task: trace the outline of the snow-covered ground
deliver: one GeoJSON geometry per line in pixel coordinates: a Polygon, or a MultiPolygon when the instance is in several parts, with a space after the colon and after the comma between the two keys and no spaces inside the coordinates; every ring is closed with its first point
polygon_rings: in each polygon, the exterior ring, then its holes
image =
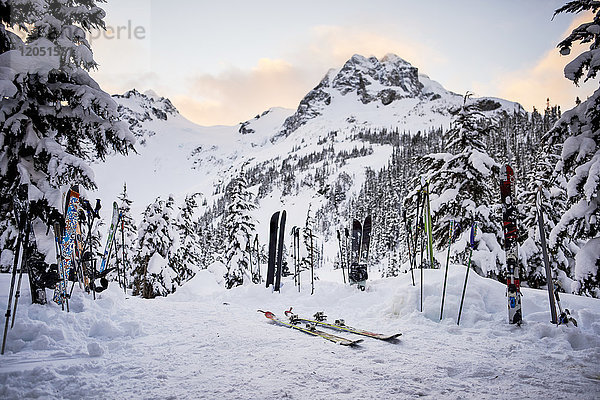
{"type": "MultiPolygon", "coordinates": [[[[68,314],[53,303],[45,306],[29,305],[28,290],[21,299],[14,328],[9,331],[6,354],[0,357],[0,399],[46,398],[151,399],[401,399],[405,398],[494,399],[600,399],[600,300],[563,294],[563,305],[571,309],[580,326],[553,326],[550,322],[547,291],[524,289],[523,306],[525,323],[520,327],[507,324],[505,285],[471,274],[460,327],[455,324],[465,271],[465,266],[451,266],[443,322],[439,321],[443,270],[424,270],[424,313],[419,312],[419,274],[415,274],[417,286],[412,287],[410,274],[388,279],[370,280],[365,293],[343,284],[340,271],[330,271],[327,263],[318,273],[314,295],[310,295],[309,273],[304,274],[301,294],[287,278],[279,295],[256,284],[225,291],[218,283],[218,267],[203,271],[171,297],[146,300],[122,294],[115,282],[94,301],[76,287],[68,314]],[[383,333],[403,332],[398,342],[390,343],[367,338],[357,347],[345,347],[271,323],[256,309],[269,310],[280,316],[290,307],[304,317],[324,310],[331,320],[343,317],[347,324],[383,333]]],[[[0,274],[0,307],[5,310],[10,276],[0,274]]],[[[359,338],[342,332],[341,336],[359,338]]]]}

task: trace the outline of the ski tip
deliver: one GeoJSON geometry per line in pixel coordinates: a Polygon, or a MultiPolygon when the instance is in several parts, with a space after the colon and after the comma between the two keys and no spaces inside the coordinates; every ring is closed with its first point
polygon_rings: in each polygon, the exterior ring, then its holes
{"type": "Polygon", "coordinates": [[[272,312],[268,311],[264,311],[259,309],[257,312],[260,312],[264,314],[266,318],[270,319],[274,319],[274,314],[272,312]]]}
{"type": "Polygon", "coordinates": [[[382,339],[382,340],[387,341],[393,342],[398,341],[398,339],[401,335],[402,337],[402,333],[397,333],[395,334],[394,334],[382,339]]]}

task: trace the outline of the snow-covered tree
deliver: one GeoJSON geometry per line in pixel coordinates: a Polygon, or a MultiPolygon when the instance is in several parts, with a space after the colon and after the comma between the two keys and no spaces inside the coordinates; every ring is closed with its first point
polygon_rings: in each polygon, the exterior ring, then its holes
{"type": "Polygon", "coordinates": [[[247,245],[254,238],[255,232],[255,224],[250,214],[255,207],[251,200],[252,195],[248,190],[246,177],[242,169],[238,175],[231,181],[227,188],[227,193],[229,200],[223,223],[226,236],[225,263],[227,267],[227,272],[225,279],[227,288],[241,285],[245,282],[252,282],[250,270],[248,249],[252,247],[247,245]]]}
{"type": "MultiPolygon", "coordinates": [[[[539,216],[537,207],[538,195],[540,196],[540,206],[544,216],[545,226],[543,233],[547,237],[549,232],[554,228],[564,212],[566,207],[566,193],[560,188],[565,184],[564,176],[554,174],[554,169],[560,158],[560,151],[556,151],[559,146],[542,146],[537,152],[537,159],[533,173],[521,198],[523,207],[523,219],[520,226],[527,238],[520,247],[519,254],[524,267],[521,277],[531,287],[537,288],[546,285],[547,281],[541,246],[541,240],[538,220],[539,216]]],[[[559,277],[563,287],[567,286],[570,273],[569,259],[573,257],[572,251],[568,246],[560,245],[548,249],[553,277],[559,277]]]]}
{"type": "MultiPolygon", "coordinates": [[[[563,113],[560,119],[551,131],[550,139],[555,142],[562,143],[561,159],[556,167],[556,171],[568,177],[566,192],[568,200],[568,208],[552,231],[550,237],[550,246],[555,247],[561,241],[572,241],[580,247],[575,259],[574,277],[577,281],[571,291],[600,298],[600,239],[598,225],[600,208],[600,87],[593,94],[574,108],[563,113]]],[[[562,13],[573,13],[590,12],[594,14],[592,20],[584,23],[574,29],[570,35],[558,44],[561,55],[569,55],[573,46],[577,42],[590,47],[567,64],[564,70],[565,77],[577,84],[596,78],[600,68],[600,1],[576,0],[567,3],[555,11],[555,15],[562,13]]]]}
{"type": "Polygon", "coordinates": [[[141,295],[145,298],[152,298],[158,296],[164,296],[175,291],[176,285],[175,280],[176,274],[167,261],[176,233],[172,218],[174,201],[171,195],[167,201],[158,197],[155,202],[147,206],[138,229],[138,235],[133,276],[134,295],[141,295]]]}
{"type": "Polygon", "coordinates": [[[175,225],[177,232],[176,238],[170,256],[170,264],[177,274],[176,282],[180,285],[186,282],[194,276],[198,270],[202,258],[201,241],[198,232],[198,221],[193,217],[198,206],[196,199],[201,194],[195,193],[190,195],[186,196],[183,206],[180,207],[179,213],[175,221],[175,225]]]}
{"type": "Polygon", "coordinates": [[[93,0],[1,0],[0,5],[0,68],[3,72],[0,77],[0,93],[2,100],[0,107],[0,222],[0,248],[5,248],[11,232],[10,203],[11,195],[20,183],[29,183],[29,198],[33,201],[32,208],[34,217],[49,213],[53,209],[61,209],[61,191],[73,184],[79,184],[88,189],[95,188],[93,173],[89,165],[92,160],[103,159],[111,151],[125,153],[131,148],[135,140],[126,123],[119,120],[116,103],[87,73],[96,66],[90,46],[84,35],[94,29],[103,29],[105,13],[93,0]],[[10,30],[20,28],[27,35],[24,42],[10,30]]]}
{"type": "MultiPolygon", "coordinates": [[[[434,248],[442,249],[448,245],[449,221],[454,220],[458,229],[454,234],[458,237],[457,244],[453,246],[453,252],[461,260],[465,259],[470,228],[473,222],[477,220],[481,239],[477,248],[477,256],[473,258],[473,265],[479,272],[489,276],[501,276],[499,257],[500,250],[499,233],[501,226],[499,214],[495,208],[499,191],[495,179],[499,170],[498,164],[486,151],[484,141],[495,129],[494,123],[480,111],[479,103],[470,102],[467,95],[461,108],[454,111],[455,117],[451,129],[447,132],[446,149],[449,153],[436,153],[425,156],[421,164],[425,166],[423,177],[429,182],[429,188],[433,226],[434,248]]],[[[415,189],[404,203],[414,209],[417,193],[415,189]]],[[[415,187],[420,187],[419,182],[415,182],[415,187]]]]}
{"type": "Polygon", "coordinates": [[[126,183],[124,183],[122,192],[118,195],[119,205],[119,209],[121,216],[121,220],[116,233],[115,253],[121,258],[124,265],[127,286],[131,288],[133,283],[132,279],[134,267],[133,261],[135,253],[135,249],[138,233],[134,218],[131,214],[131,205],[133,202],[128,196],[126,183]]]}

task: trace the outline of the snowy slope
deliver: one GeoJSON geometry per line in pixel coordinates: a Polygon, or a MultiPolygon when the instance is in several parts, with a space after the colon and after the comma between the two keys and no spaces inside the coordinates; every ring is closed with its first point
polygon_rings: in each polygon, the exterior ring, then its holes
{"type": "MultiPolygon", "coordinates": [[[[213,196],[215,188],[227,183],[245,162],[248,168],[257,167],[260,173],[273,164],[278,170],[284,163],[297,172],[293,179],[301,186],[300,191],[283,197],[276,187],[268,198],[262,199],[254,215],[259,224],[258,228],[260,237],[267,237],[267,215],[284,207],[293,208],[292,219],[287,226],[303,225],[309,206],[313,212],[320,208],[323,198],[316,193],[318,188],[299,183],[313,178],[318,168],[328,167],[327,184],[333,184],[343,172],[352,178],[352,186],[348,191],[349,197],[358,190],[364,181],[365,167],[376,171],[386,165],[392,152],[392,146],[371,144],[357,138],[357,132],[369,128],[384,128],[415,133],[449,126],[452,120],[449,110],[463,104],[463,96],[450,92],[398,56],[388,55],[379,60],[355,55],[340,68],[330,70],[319,84],[305,96],[296,110],[272,108],[250,120],[234,126],[200,127],[182,117],[168,100],[151,93],[147,95],[132,91],[114,98],[120,105],[120,111],[138,137],[137,154],[112,156],[106,162],[94,165],[99,189],[89,197],[102,197],[104,218],[109,219],[110,206],[126,181],[135,219],[139,222],[143,209],[158,196],[173,194],[180,203],[187,193],[202,192],[210,206],[218,196],[213,196]],[[330,151],[325,160],[313,163],[305,171],[298,171],[298,160],[314,153],[321,153],[325,149],[330,151]],[[350,152],[356,148],[366,148],[369,154],[345,160],[343,166],[331,165],[340,151],[350,152]]],[[[516,103],[492,98],[473,99],[486,105],[489,114],[511,112],[522,107],[516,103]]]]}
{"type": "MultiPolygon", "coordinates": [[[[14,329],[9,332],[6,354],[0,358],[0,398],[129,399],[355,399],[359,398],[398,399],[409,398],[462,399],[597,399],[600,395],[600,300],[564,295],[563,304],[571,309],[580,327],[551,325],[546,291],[524,289],[525,323],[520,327],[508,325],[503,284],[471,274],[460,327],[455,323],[465,266],[451,266],[444,321],[439,322],[440,295],[443,277],[441,270],[425,270],[425,312],[419,313],[419,285],[412,287],[409,273],[397,278],[370,281],[366,293],[342,284],[342,276],[325,265],[311,297],[307,274],[300,294],[286,278],[280,295],[255,284],[225,291],[214,274],[205,269],[171,297],[146,300],[125,295],[114,284],[95,301],[76,289],[69,314],[53,303],[46,306],[28,305],[29,293],[23,295],[14,329]],[[356,348],[348,348],[270,323],[257,309],[270,310],[281,316],[291,305],[298,314],[306,316],[324,310],[331,320],[343,317],[347,324],[384,333],[402,332],[400,340],[392,344],[367,338],[356,348]]],[[[9,275],[0,275],[0,308],[5,309],[9,275]]]]}

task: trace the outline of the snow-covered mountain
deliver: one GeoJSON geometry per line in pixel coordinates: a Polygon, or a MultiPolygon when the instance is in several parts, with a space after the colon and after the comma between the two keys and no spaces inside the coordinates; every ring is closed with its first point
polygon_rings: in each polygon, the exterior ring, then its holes
{"type": "MultiPolygon", "coordinates": [[[[283,203],[298,206],[299,224],[310,204],[318,208],[317,187],[311,187],[310,178],[319,167],[332,160],[341,152],[351,152],[355,149],[367,149],[329,171],[328,178],[333,183],[343,172],[353,178],[352,190],[356,191],[363,182],[365,166],[377,170],[386,164],[392,151],[392,146],[369,143],[358,137],[357,132],[368,129],[394,129],[416,133],[449,126],[452,120],[451,110],[463,104],[463,96],[447,90],[398,56],[389,54],[380,59],[355,55],[340,68],[329,70],[319,84],[304,97],[295,111],[282,108],[272,108],[249,120],[234,126],[217,126],[205,127],[194,124],[179,113],[169,100],[152,93],[140,93],[135,90],[114,97],[119,105],[119,111],[138,138],[135,154],[113,156],[107,163],[95,165],[98,193],[108,205],[122,189],[123,183],[127,182],[129,194],[134,201],[133,212],[138,215],[155,197],[172,193],[180,201],[187,193],[200,192],[206,196],[209,204],[216,187],[228,182],[243,163],[263,174],[269,168],[278,171],[284,164],[294,172],[294,180],[303,189],[282,198],[283,203]],[[327,152],[316,161],[305,162],[310,154],[327,152]],[[303,162],[302,172],[297,166],[303,162]]],[[[506,100],[485,97],[477,99],[486,113],[494,114],[522,109],[520,105],[506,100]]],[[[281,207],[281,192],[271,204],[265,195],[256,214],[262,218],[271,208],[281,207]]],[[[258,176],[254,184],[261,183],[258,176]]]]}

